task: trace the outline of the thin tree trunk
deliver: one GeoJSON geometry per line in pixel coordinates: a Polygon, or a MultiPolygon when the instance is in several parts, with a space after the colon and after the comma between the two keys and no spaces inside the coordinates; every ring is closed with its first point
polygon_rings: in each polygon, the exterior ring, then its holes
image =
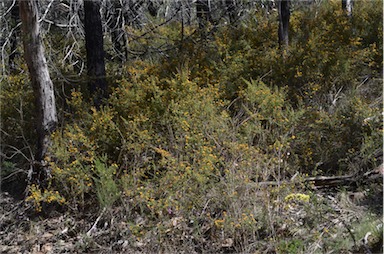
{"type": "Polygon", "coordinates": [[[279,0],[278,3],[279,23],[278,35],[279,43],[280,47],[284,45],[284,46],[288,46],[289,42],[289,30],[290,10],[290,0],[279,0]]]}
{"type": "Polygon", "coordinates": [[[236,14],[235,1],[233,0],[225,0],[225,3],[227,11],[229,18],[230,24],[234,24],[236,20],[236,14]]]}
{"type": "Polygon", "coordinates": [[[19,0],[20,16],[22,23],[22,29],[24,49],[24,56],[28,66],[31,81],[35,97],[37,113],[37,120],[36,125],[38,142],[37,145],[37,152],[35,156],[36,163],[34,165],[32,175],[30,180],[43,185],[50,173],[49,168],[46,162],[46,158],[49,157],[48,150],[51,144],[50,134],[54,131],[57,125],[57,117],[53,84],[49,74],[47,63],[44,53],[44,48],[40,36],[40,29],[38,21],[38,15],[37,0],[19,0]]]}
{"type": "Polygon", "coordinates": [[[342,9],[346,12],[349,17],[352,17],[353,7],[353,0],[342,0],[342,9]]]}
{"type": "Polygon", "coordinates": [[[181,31],[180,38],[181,36],[180,41],[180,46],[179,48],[180,52],[183,50],[184,46],[184,31],[185,33],[184,24],[184,6],[182,2],[181,5],[181,31]]]}
{"type": "Polygon", "coordinates": [[[204,28],[209,22],[212,23],[212,19],[210,14],[209,1],[210,0],[197,0],[196,3],[196,9],[197,17],[199,25],[199,28],[204,28]]]}
{"type": "Polygon", "coordinates": [[[158,8],[159,10],[158,6],[156,6],[154,5],[153,1],[149,1],[148,6],[148,10],[150,14],[152,17],[156,17],[158,13],[158,8]]]}
{"type": "Polygon", "coordinates": [[[94,98],[95,105],[99,107],[103,98],[107,98],[107,87],[105,65],[105,54],[103,46],[103,35],[101,19],[100,8],[100,1],[86,0],[84,3],[84,12],[85,38],[87,58],[87,68],[89,81],[88,84],[91,94],[94,98]]]}

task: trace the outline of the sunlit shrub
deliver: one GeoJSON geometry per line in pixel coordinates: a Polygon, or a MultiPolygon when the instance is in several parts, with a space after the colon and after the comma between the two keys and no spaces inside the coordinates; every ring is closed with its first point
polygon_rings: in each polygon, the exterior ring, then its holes
{"type": "MultiPolygon", "coordinates": [[[[186,27],[184,41],[179,45],[181,24],[176,23],[148,32],[153,41],[144,36],[132,37],[130,47],[138,51],[155,47],[161,48],[166,41],[175,50],[163,52],[165,57],[152,57],[144,52],[142,60],[133,60],[125,65],[109,64],[111,86],[108,101],[98,109],[91,107],[86,94],[77,89],[72,91],[59,106],[60,126],[52,136],[52,160],[48,163],[53,171],[46,191],[31,185],[29,199],[39,211],[44,203],[57,202],[73,209],[86,208],[89,204],[110,208],[116,204],[121,205],[131,232],[138,239],[153,233],[161,246],[170,243],[200,245],[212,251],[252,252],[246,248],[259,241],[271,242],[276,251],[291,253],[303,251],[309,242],[318,242],[320,233],[312,225],[322,222],[327,206],[316,199],[316,195],[307,193],[301,180],[308,175],[326,174],[333,175],[374,168],[381,163],[382,119],[381,85],[380,74],[382,63],[380,10],[373,10],[375,4],[360,5],[361,9],[351,20],[340,9],[340,3],[322,2],[320,7],[294,10],[291,17],[290,44],[284,52],[278,48],[276,11],[255,13],[244,19],[235,27],[218,27],[213,33],[193,34],[193,27],[186,27]],[[290,212],[296,215],[298,210],[305,212],[302,217],[292,220],[290,212]],[[286,183],[292,176],[296,177],[293,183],[286,183]]],[[[19,75],[5,80],[1,99],[9,102],[9,107],[2,107],[3,139],[9,146],[22,139],[33,141],[33,97],[25,76],[19,75]]],[[[139,36],[141,29],[127,28],[131,32],[139,36]]],[[[5,161],[2,165],[15,167],[13,161],[5,161]]],[[[326,226],[321,233],[331,239],[326,226]]]]}
{"type": "Polygon", "coordinates": [[[57,191],[51,190],[42,190],[39,186],[33,185],[31,185],[29,189],[29,195],[26,199],[27,202],[31,202],[34,208],[37,212],[41,212],[42,210],[43,205],[46,204],[57,203],[63,205],[66,201],[64,197],[57,191]]]}
{"type": "Polygon", "coordinates": [[[52,177],[51,181],[59,188],[61,194],[66,197],[68,201],[84,206],[86,194],[92,193],[94,184],[93,180],[94,164],[96,157],[95,150],[96,148],[94,143],[85,135],[83,130],[77,125],[67,126],[64,130],[55,132],[52,136],[53,143],[52,150],[54,161],[49,162],[52,169],[52,177]]]}
{"type": "Polygon", "coordinates": [[[34,96],[31,85],[26,74],[21,74],[17,75],[11,75],[2,79],[0,85],[0,108],[1,146],[2,160],[6,160],[10,162],[16,163],[19,167],[23,167],[33,159],[33,155],[35,150],[36,136],[34,132],[36,119],[35,110],[34,96]]]}
{"type": "Polygon", "coordinates": [[[84,131],[76,124],[72,126],[68,125],[64,130],[55,132],[52,136],[53,144],[51,150],[54,160],[49,162],[52,172],[52,177],[49,179],[50,183],[50,188],[58,188],[60,195],[66,198],[68,207],[77,207],[81,209],[90,202],[93,203],[94,201],[91,197],[97,198],[99,207],[111,207],[120,196],[120,191],[117,184],[116,178],[118,166],[115,163],[111,165],[106,156],[100,157],[97,152],[98,146],[87,137],[84,131]]]}

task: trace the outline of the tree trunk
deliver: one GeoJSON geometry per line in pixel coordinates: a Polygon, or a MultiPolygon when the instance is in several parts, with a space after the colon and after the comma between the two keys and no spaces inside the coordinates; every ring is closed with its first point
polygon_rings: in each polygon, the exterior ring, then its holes
{"type": "Polygon", "coordinates": [[[196,9],[197,17],[199,25],[199,28],[204,28],[209,22],[212,23],[211,14],[210,16],[209,0],[197,0],[196,3],[196,9]]]}
{"type": "Polygon", "coordinates": [[[342,0],[342,9],[346,12],[349,17],[352,17],[353,7],[353,0],[342,0]]]}
{"type": "Polygon", "coordinates": [[[236,15],[235,0],[225,0],[225,3],[227,11],[229,18],[230,24],[234,24],[236,21],[236,15]]]}
{"type": "Polygon", "coordinates": [[[154,1],[149,1],[148,6],[148,10],[150,14],[152,17],[156,17],[159,9],[157,5],[156,7],[153,2],[154,1]]]}
{"type": "Polygon", "coordinates": [[[278,3],[279,22],[278,35],[279,43],[280,47],[284,45],[284,46],[288,46],[289,42],[289,30],[290,10],[290,0],[279,0],[278,3]]]}
{"type": "Polygon", "coordinates": [[[37,0],[19,0],[20,16],[22,23],[22,27],[24,50],[24,56],[28,66],[31,81],[35,97],[37,113],[37,120],[36,124],[38,144],[37,145],[37,152],[35,156],[35,163],[30,181],[40,184],[44,184],[50,173],[49,168],[46,162],[46,158],[49,157],[48,150],[51,144],[50,134],[54,131],[57,125],[57,117],[54,92],[52,80],[50,78],[46,59],[44,55],[44,48],[40,36],[40,29],[38,21],[38,13],[37,0]]]}
{"type": "Polygon", "coordinates": [[[93,96],[94,102],[97,107],[101,105],[102,98],[107,98],[107,87],[105,65],[105,54],[103,46],[103,35],[101,19],[100,8],[100,1],[86,0],[84,3],[84,14],[85,38],[87,58],[87,70],[89,81],[88,80],[89,91],[91,92],[91,96],[93,96]]]}

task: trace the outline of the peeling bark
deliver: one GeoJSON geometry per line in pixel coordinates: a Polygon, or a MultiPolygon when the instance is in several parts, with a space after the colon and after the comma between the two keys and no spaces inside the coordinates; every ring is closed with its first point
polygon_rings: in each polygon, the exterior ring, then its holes
{"type": "Polygon", "coordinates": [[[342,9],[347,13],[348,17],[352,17],[353,7],[353,0],[342,0],[342,9]]]}
{"type": "Polygon", "coordinates": [[[37,1],[33,0],[19,0],[20,16],[22,22],[22,26],[24,50],[24,57],[27,63],[35,98],[37,113],[36,111],[37,119],[36,125],[38,142],[35,158],[36,163],[34,165],[32,175],[30,181],[38,183],[42,185],[50,174],[48,166],[46,162],[46,158],[49,157],[48,150],[51,144],[50,134],[54,131],[57,125],[57,117],[53,84],[50,76],[46,59],[44,53],[44,49],[40,35],[40,28],[38,20],[38,12],[37,1]]]}

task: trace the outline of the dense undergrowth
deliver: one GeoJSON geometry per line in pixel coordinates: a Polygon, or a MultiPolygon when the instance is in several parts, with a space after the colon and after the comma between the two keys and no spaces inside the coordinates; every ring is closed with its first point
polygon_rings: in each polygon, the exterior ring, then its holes
{"type": "MultiPolygon", "coordinates": [[[[381,147],[382,143],[382,10],[375,1],[357,1],[353,18],[349,19],[334,2],[322,3],[321,8],[293,11],[291,19],[291,45],[283,50],[278,48],[275,16],[267,17],[265,13],[255,13],[235,27],[222,27],[211,33],[190,33],[184,41],[175,43],[175,49],[165,57],[134,59],[123,65],[110,62],[107,71],[110,75],[110,95],[107,102],[99,109],[93,107],[81,82],[57,89],[60,126],[52,135],[53,143],[51,150],[54,160],[49,162],[53,172],[45,191],[31,185],[28,199],[40,211],[48,208],[49,204],[58,204],[66,209],[81,212],[95,206],[111,209],[118,206],[124,213],[131,235],[139,239],[156,239],[152,246],[178,246],[185,249],[198,247],[203,251],[250,251],[260,248],[267,242],[272,242],[275,250],[281,253],[307,252],[321,237],[324,250],[345,250],[353,246],[353,242],[342,242],[332,237],[338,229],[329,225],[328,218],[322,215],[329,209],[315,192],[299,181],[306,176],[327,175],[343,175],[371,170],[382,163],[381,147]],[[287,214],[291,208],[300,207],[307,212],[298,226],[287,214]],[[293,178],[298,182],[266,187],[257,183],[268,181],[282,182],[293,178]]],[[[1,111],[3,153],[10,155],[2,160],[2,177],[27,166],[33,153],[34,135],[34,108],[33,97],[26,72],[2,80],[1,111]]],[[[153,32],[153,45],[162,43],[162,38],[177,39],[180,26],[171,23],[168,28],[153,32]]],[[[61,84],[59,76],[54,74],[57,84],[61,84]]],[[[148,45],[148,41],[132,46],[148,45]]]]}

